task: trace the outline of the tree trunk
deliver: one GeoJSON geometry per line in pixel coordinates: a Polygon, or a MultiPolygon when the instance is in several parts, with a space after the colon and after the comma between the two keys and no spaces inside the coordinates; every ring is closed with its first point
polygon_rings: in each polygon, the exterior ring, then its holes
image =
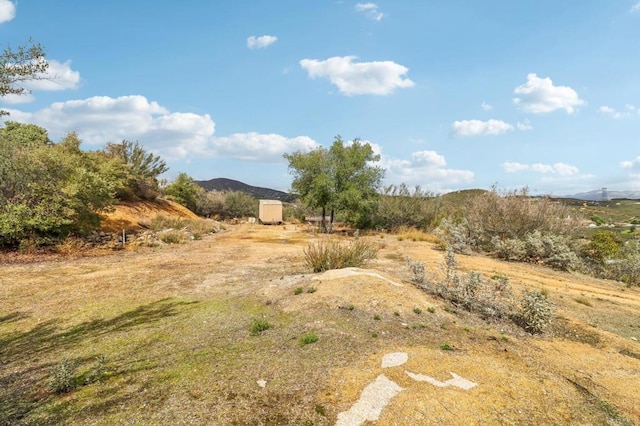
{"type": "Polygon", "coordinates": [[[334,215],[334,211],[335,210],[331,209],[330,218],[329,230],[327,231],[330,233],[332,233],[333,229],[334,215]]]}
{"type": "Polygon", "coordinates": [[[322,208],[321,228],[321,232],[325,233],[327,232],[326,221],[325,219],[326,215],[326,209],[324,205],[322,208]]]}

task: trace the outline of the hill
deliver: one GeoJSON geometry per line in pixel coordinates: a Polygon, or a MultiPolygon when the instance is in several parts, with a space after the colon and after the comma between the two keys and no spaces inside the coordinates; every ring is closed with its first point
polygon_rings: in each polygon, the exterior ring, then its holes
{"type": "Polygon", "coordinates": [[[295,202],[295,197],[288,193],[268,188],[252,186],[239,181],[225,178],[215,178],[207,181],[193,181],[195,183],[208,191],[240,191],[248,194],[258,199],[264,199],[279,200],[283,202],[295,202]]]}
{"type": "Polygon", "coordinates": [[[563,198],[571,198],[588,201],[606,201],[616,199],[640,199],[640,191],[604,191],[601,189],[587,192],[570,195],[563,198]]]}

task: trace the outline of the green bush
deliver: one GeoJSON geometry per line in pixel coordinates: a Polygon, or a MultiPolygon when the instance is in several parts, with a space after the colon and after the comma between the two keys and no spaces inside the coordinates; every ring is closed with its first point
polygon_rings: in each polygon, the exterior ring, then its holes
{"type": "Polygon", "coordinates": [[[441,203],[440,198],[434,194],[423,190],[417,185],[412,191],[404,183],[399,186],[389,186],[384,189],[378,202],[375,214],[374,223],[377,228],[387,229],[395,232],[397,229],[405,227],[426,230],[432,227],[438,218],[438,214],[441,203]]]}
{"type": "Polygon", "coordinates": [[[159,237],[162,242],[166,244],[181,244],[187,242],[187,236],[184,231],[171,229],[160,233],[159,237]]]}
{"type": "Polygon", "coordinates": [[[305,345],[314,343],[318,341],[319,339],[316,333],[314,332],[309,332],[304,334],[300,337],[300,341],[301,345],[305,345]]]}
{"type": "Polygon", "coordinates": [[[621,253],[622,245],[614,233],[610,231],[597,231],[591,238],[584,252],[585,255],[600,264],[604,264],[606,260],[618,258],[621,253]]]}
{"type": "Polygon", "coordinates": [[[267,330],[271,328],[273,326],[266,319],[262,318],[254,318],[249,328],[251,335],[258,335],[262,332],[267,330]]]}
{"type": "Polygon", "coordinates": [[[338,269],[350,267],[359,267],[363,266],[370,260],[376,258],[378,250],[376,246],[362,239],[358,239],[351,242],[342,244],[337,242],[333,242],[319,241],[315,243],[310,243],[304,251],[305,264],[315,272],[321,272],[332,269],[338,269]]]}
{"type": "Polygon", "coordinates": [[[568,237],[560,235],[544,235],[537,230],[528,234],[522,239],[517,238],[509,239],[502,239],[495,237],[492,239],[491,244],[495,256],[503,260],[537,263],[543,264],[559,270],[578,270],[582,268],[582,263],[579,257],[571,246],[571,242],[568,237]]]}
{"type": "Polygon", "coordinates": [[[78,379],[76,374],[77,370],[77,363],[65,357],[62,361],[57,364],[51,369],[49,383],[49,388],[57,394],[66,393],[74,389],[78,384],[78,379]]]}

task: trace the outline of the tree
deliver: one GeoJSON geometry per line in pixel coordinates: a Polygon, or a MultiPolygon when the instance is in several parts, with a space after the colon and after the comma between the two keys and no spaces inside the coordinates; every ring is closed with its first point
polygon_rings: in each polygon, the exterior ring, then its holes
{"type": "Polygon", "coordinates": [[[177,202],[183,205],[193,212],[197,211],[196,201],[198,193],[197,185],[195,184],[193,179],[185,173],[181,172],[173,182],[164,189],[164,193],[177,202]]]}
{"type": "Polygon", "coordinates": [[[127,199],[139,197],[145,199],[154,199],[159,193],[159,185],[157,177],[168,170],[167,163],[158,156],[148,152],[137,142],[124,140],[120,143],[107,143],[103,152],[106,157],[119,160],[123,165],[122,171],[124,184],[117,192],[117,196],[122,199],[127,199]]]}
{"type": "Polygon", "coordinates": [[[307,153],[297,152],[283,155],[289,162],[289,171],[294,177],[291,188],[300,196],[302,202],[310,208],[322,208],[322,228],[330,232],[336,211],[342,211],[346,221],[357,226],[369,225],[384,173],[382,167],[372,165],[380,159],[369,143],[362,143],[358,138],[346,145],[338,135],[329,149],[321,147],[307,153]],[[330,224],[327,229],[325,218],[328,209],[330,213],[330,224]]]}
{"type": "MultiPolygon", "coordinates": [[[[22,84],[27,81],[44,79],[47,78],[44,73],[47,71],[49,65],[45,58],[45,53],[43,48],[40,44],[36,44],[31,39],[25,45],[19,46],[15,51],[8,47],[0,54],[0,97],[4,97],[8,95],[22,95],[30,93],[22,84]]],[[[8,111],[0,110],[0,115],[8,115],[8,111]]]]}

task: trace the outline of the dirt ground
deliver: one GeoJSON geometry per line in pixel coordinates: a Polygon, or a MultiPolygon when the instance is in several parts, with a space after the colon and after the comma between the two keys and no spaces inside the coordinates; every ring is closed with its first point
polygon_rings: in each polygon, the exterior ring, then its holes
{"type": "MultiPolygon", "coordinates": [[[[360,236],[380,247],[378,257],[363,269],[345,273],[311,274],[304,264],[302,252],[309,242],[325,238],[347,241],[354,237],[316,235],[304,225],[263,226],[255,224],[227,225],[223,232],[181,245],[123,250],[80,259],[57,259],[21,264],[0,265],[0,334],[0,385],[7,389],[5,409],[25,398],[35,401],[29,410],[16,411],[17,424],[52,418],[64,424],[125,424],[129,415],[140,424],[161,424],[171,418],[178,424],[318,424],[331,424],[357,402],[366,386],[382,374],[402,388],[369,424],[387,425],[452,424],[640,424],[640,291],[621,284],[529,265],[501,262],[481,256],[458,256],[461,270],[506,275],[516,292],[526,289],[545,290],[555,305],[554,329],[541,336],[531,336],[509,322],[491,323],[453,307],[411,285],[406,257],[426,263],[428,276],[434,279],[440,275],[444,255],[430,242],[402,240],[391,234],[360,236]],[[29,349],[30,361],[19,356],[21,340],[55,321],[55,337],[86,323],[107,322],[126,311],[171,299],[210,306],[222,300],[232,305],[214,326],[217,339],[231,342],[216,348],[217,356],[196,365],[217,370],[217,382],[198,376],[190,391],[201,396],[187,400],[174,396],[163,399],[152,414],[140,409],[140,405],[154,402],[137,392],[131,403],[121,402],[119,415],[111,409],[84,408],[80,391],[64,397],[64,403],[35,384],[30,389],[19,381],[31,377],[25,372],[50,365],[65,351],[78,351],[48,340],[30,341],[53,346],[52,351],[29,349]],[[221,351],[239,341],[255,345],[240,327],[226,325],[225,316],[244,325],[250,316],[236,317],[243,309],[276,319],[279,327],[267,331],[264,343],[269,359],[247,351],[244,366],[225,360],[221,351]],[[441,387],[413,379],[408,373],[428,376],[444,383],[453,373],[477,384],[475,388],[441,387]],[[314,329],[321,339],[307,349],[290,342],[303,330],[314,329]],[[389,368],[380,366],[383,355],[400,351],[409,355],[406,364],[389,368]],[[207,398],[212,389],[241,388],[223,399],[207,398]],[[257,406],[252,401],[266,391],[273,392],[272,399],[257,406]],[[67,409],[84,416],[69,418],[67,409]],[[254,383],[264,379],[264,390],[254,383]],[[238,414],[251,409],[255,414],[238,414]]],[[[202,333],[190,313],[191,331],[185,333],[174,323],[164,345],[191,353],[208,350],[202,333]]],[[[119,366],[123,373],[89,397],[95,402],[110,385],[115,392],[140,378],[119,366]]],[[[110,337],[92,332],[90,338],[93,346],[110,337]]],[[[123,339],[135,339],[141,325],[136,323],[123,339]]],[[[188,374],[181,374],[172,386],[180,387],[188,374]]],[[[164,327],[161,318],[151,327],[164,327]]],[[[114,229],[124,224],[113,219],[114,229]]],[[[116,344],[110,340],[105,348],[116,344]]]]}

